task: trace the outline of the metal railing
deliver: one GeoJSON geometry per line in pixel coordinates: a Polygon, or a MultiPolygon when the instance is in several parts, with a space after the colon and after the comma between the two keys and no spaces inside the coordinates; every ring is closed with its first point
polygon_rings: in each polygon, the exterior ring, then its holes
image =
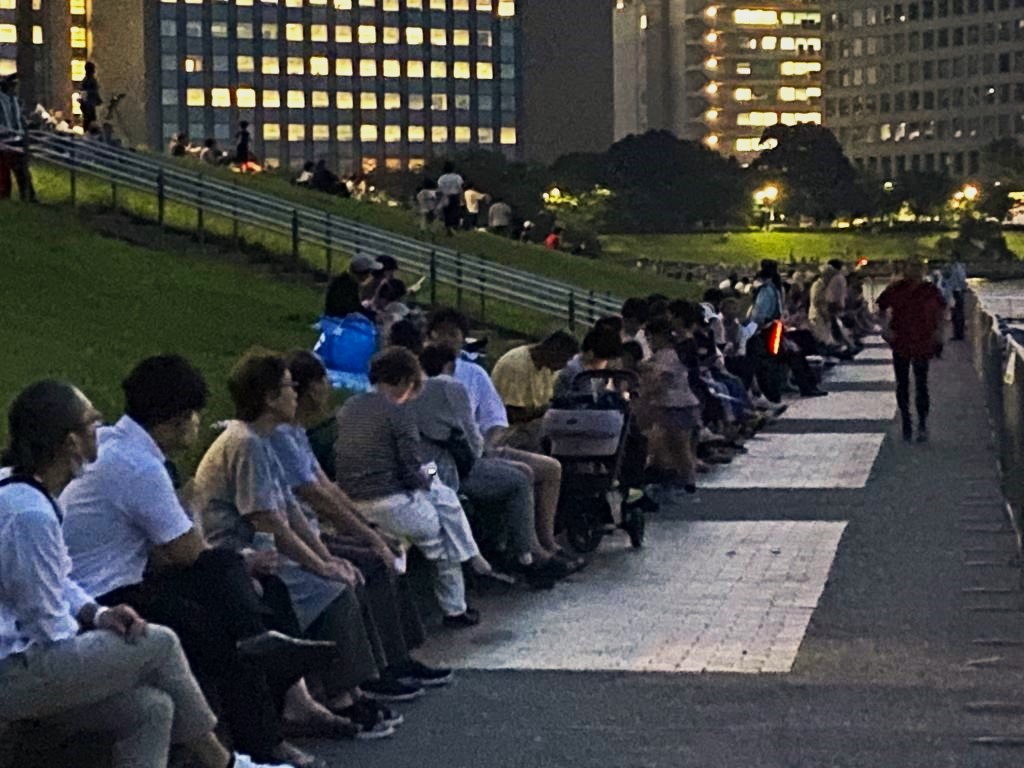
{"type": "Polygon", "coordinates": [[[431,303],[436,303],[437,285],[454,287],[458,306],[471,297],[478,298],[481,313],[486,313],[486,301],[493,300],[555,318],[575,328],[578,323],[591,324],[601,316],[619,312],[621,300],[610,295],[584,289],[570,283],[549,278],[351,220],[314,207],[297,204],[275,196],[254,191],[154,157],[63,134],[36,132],[31,134],[31,152],[34,157],[69,171],[72,203],[76,202],[79,173],[110,183],[115,201],[118,186],[151,194],[156,198],[156,222],[164,226],[167,202],[196,208],[196,231],[201,241],[206,235],[205,215],[215,215],[231,220],[236,241],[245,225],[289,238],[292,266],[299,266],[302,245],[324,249],[327,272],[332,272],[335,252],[394,256],[406,271],[421,271],[430,281],[431,303]]]}

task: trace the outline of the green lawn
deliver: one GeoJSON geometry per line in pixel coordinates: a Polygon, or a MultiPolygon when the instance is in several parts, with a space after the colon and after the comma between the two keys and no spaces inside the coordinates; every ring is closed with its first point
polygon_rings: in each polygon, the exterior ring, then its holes
{"type": "MultiPolygon", "coordinates": [[[[0,324],[4,347],[4,364],[0,368],[0,408],[6,409],[13,396],[26,384],[43,377],[56,377],[76,383],[110,417],[121,413],[120,382],[136,362],[148,355],[169,352],[184,354],[206,374],[213,394],[205,423],[231,416],[225,384],[226,374],[241,352],[255,345],[278,349],[312,346],[316,336],[308,326],[321,304],[320,292],[311,287],[285,283],[242,268],[206,260],[195,251],[164,252],[137,247],[100,236],[80,223],[66,208],[0,203],[0,225],[4,246],[0,254],[0,324]]],[[[0,423],[0,443],[5,442],[6,419],[0,423]]]]}
{"type": "Polygon", "coordinates": [[[872,260],[899,259],[911,253],[930,250],[940,235],[872,235],[843,232],[741,232],[731,233],[646,236],[615,235],[604,238],[606,255],[620,261],[647,259],[704,264],[718,264],[742,266],[756,265],[762,258],[771,258],[786,263],[793,261],[808,261],[819,262],[838,257],[854,259],[864,256],[872,260]]]}

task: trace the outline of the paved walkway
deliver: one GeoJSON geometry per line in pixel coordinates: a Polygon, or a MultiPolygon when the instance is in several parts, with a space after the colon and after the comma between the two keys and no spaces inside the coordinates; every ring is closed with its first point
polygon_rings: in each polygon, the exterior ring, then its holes
{"type": "Polygon", "coordinates": [[[646,549],[632,552],[623,537],[607,540],[587,571],[549,593],[525,593],[479,601],[485,622],[473,631],[433,634],[425,656],[460,667],[457,683],[406,708],[408,722],[389,743],[324,745],[320,751],[341,765],[517,768],[539,766],[675,768],[681,766],[924,768],[1019,765],[1024,749],[985,740],[1024,732],[1024,619],[1013,537],[1003,512],[987,419],[965,345],[953,345],[933,370],[934,413],[930,445],[904,445],[896,434],[891,367],[880,343],[830,376],[830,397],[796,403],[772,430],[750,443],[750,453],[707,477],[697,499],[682,499],[651,518],[646,549]]]}

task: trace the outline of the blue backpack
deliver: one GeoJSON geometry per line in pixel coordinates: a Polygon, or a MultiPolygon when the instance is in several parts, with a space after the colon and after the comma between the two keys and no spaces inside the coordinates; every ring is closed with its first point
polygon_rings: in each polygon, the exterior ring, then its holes
{"type": "Polygon", "coordinates": [[[324,316],[319,321],[321,334],[313,350],[325,365],[334,387],[348,389],[358,392],[364,392],[370,389],[368,374],[371,359],[378,350],[378,333],[375,324],[362,314],[354,313],[343,318],[324,316]]]}

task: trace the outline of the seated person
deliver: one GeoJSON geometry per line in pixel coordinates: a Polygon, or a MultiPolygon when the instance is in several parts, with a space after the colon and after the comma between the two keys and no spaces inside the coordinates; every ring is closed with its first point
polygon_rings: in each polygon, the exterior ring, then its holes
{"type": "Polygon", "coordinates": [[[333,386],[359,392],[369,390],[368,372],[370,359],[379,349],[379,336],[373,311],[364,306],[360,297],[360,285],[356,278],[346,273],[334,278],[329,284],[325,300],[325,315],[320,319],[319,326],[322,333],[313,349],[328,369],[333,386]]]}
{"type": "Polygon", "coordinates": [[[277,575],[285,584],[301,630],[307,638],[335,642],[339,650],[334,662],[318,673],[328,708],[360,727],[357,738],[369,739],[393,735],[393,728],[380,721],[381,712],[373,702],[363,698],[358,686],[379,676],[355,587],[363,578],[349,562],[334,557],[324,546],[281,479],[283,472],[267,438],[281,425],[293,422],[297,398],[286,362],[277,355],[256,350],[245,355],[234,367],[227,381],[237,418],[229,423],[201,459],[195,478],[194,493],[207,536],[214,546],[237,552],[247,548],[274,550],[280,557],[277,575]]]}
{"type": "Polygon", "coordinates": [[[256,768],[250,757],[227,752],[212,732],[217,721],[192,673],[175,633],[165,627],[148,624],[127,605],[102,607],[70,577],[71,567],[61,528],[62,510],[56,498],[71,480],[97,457],[97,429],[101,416],[83,394],[71,385],[44,380],[28,387],[17,396],[8,413],[10,445],[2,460],[7,467],[0,479],[0,670],[4,689],[0,701],[0,724],[32,719],[41,723],[51,736],[95,733],[113,737],[113,767],[166,766],[171,745],[184,745],[203,768],[256,768]]]}
{"type": "Polygon", "coordinates": [[[279,427],[269,439],[286,474],[286,481],[301,504],[309,508],[332,530],[320,537],[333,554],[355,563],[365,578],[365,600],[371,620],[379,636],[383,661],[381,680],[363,685],[365,692],[384,702],[408,700],[422,694],[422,687],[446,685],[453,677],[450,669],[431,669],[411,657],[409,650],[422,644],[425,639],[422,624],[405,579],[398,574],[396,559],[401,553],[401,544],[369,526],[357,511],[353,502],[321,469],[306,434],[306,426],[318,424],[330,407],[331,389],[324,367],[312,353],[297,349],[286,358],[298,396],[295,422],[279,427]]]}
{"type": "Polygon", "coordinates": [[[481,556],[457,497],[442,506],[433,494],[436,469],[424,468],[420,453],[419,433],[411,411],[401,407],[415,397],[422,385],[422,371],[414,354],[402,348],[391,348],[377,355],[370,364],[370,379],[375,391],[350,398],[338,413],[339,438],[335,446],[336,480],[365,517],[391,535],[410,540],[436,567],[435,594],[444,616],[444,624],[455,629],[479,624],[479,613],[466,605],[462,563],[472,562],[475,570],[486,571],[491,568],[481,556]]]}
{"type": "MultiPolygon", "coordinates": [[[[177,631],[196,674],[218,692],[234,744],[259,760],[286,760],[299,765],[312,765],[313,758],[282,740],[277,711],[283,709],[285,692],[308,670],[328,663],[333,656],[332,644],[301,641],[267,630],[263,620],[267,609],[259,600],[241,557],[231,551],[210,549],[179,502],[168,470],[166,452],[188,449],[198,437],[199,413],[206,405],[207,387],[199,372],[180,356],[151,357],[138,365],[123,383],[127,413],[113,426],[98,431],[99,458],[66,488],[59,499],[66,512],[62,527],[73,564],[72,578],[104,605],[129,604],[148,620],[160,621],[177,631]]],[[[337,719],[328,712],[300,712],[301,702],[293,697],[285,716],[294,721],[318,716],[322,723],[337,719]]],[[[272,587],[267,576],[263,589],[285,589],[279,581],[272,587]]],[[[335,732],[345,735],[347,724],[339,720],[335,732]]]]}
{"type": "Polygon", "coordinates": [[[313,176],[315,165],[312,161],[306,161],[301,172],[295,178],[293,183],[296,185],[305,186],[309,186],[313,176]]]}
{"type": "Polygon", "coordinates": [[[541,420],[551,401],[556,376],[580,349],[576,339],[566,332],[558,331],[536,344],[513,348],[498,360],[492,372],[493,383],[505,406],[510,427],[503,437],[503,443],[510,447],[539,452],[541,420]]]}
{"type": "Polygon", "coordinates": [[[462,313],[454,309],[445,308],[435,311],[428,321],[428,335],[431,342],[448,347],[457,355],[453,376],[466,388],[477,425],[485,441],[485,455],[462,482],[461,489],[474,504],[507,503],[509,526],[512,532],[519,530],[517,523],[527,516],[522,501],[522,476],[533,489],[533,513],[535,524],[530,555],[521,554],[515,567],[525,570],[527,578],[537,586],[546,587],[551,578],[562,578],[583,566],[585,561],[572,557],[562,550],[555,537],[555,527],[561,487],[561,466],[558,461],[542,454],[502,446],[504,435],[509,426],[507,411],[487,372],[478,364],[469,360],[462,352],[469,329],[468,321],[462,313]]]}
{"type": "Polygon", "coordinates": [[[557,377],[553,389],[552,402],[571,400],[575,394],[596,398],[604,387],[600,380],[590,379],[576,380],[577,375],[585,372],[606,370],[623,356],[623,348],[620,333],[616,331],[605,330],[595,327],[584,337],[580,354],[569,361],[557,377]]]}

